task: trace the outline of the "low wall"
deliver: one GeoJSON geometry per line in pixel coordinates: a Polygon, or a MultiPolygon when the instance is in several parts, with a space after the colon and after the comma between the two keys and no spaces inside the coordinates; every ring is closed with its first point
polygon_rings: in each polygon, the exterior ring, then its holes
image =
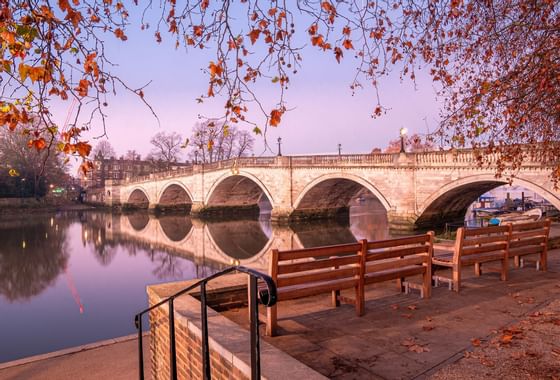
{"type": "MultiPolygon", "coordinates": [[[[250,379],[251,374],[250,359],[250,332],[211,309],[208,309],[208,328],[212,378],[217,380],[226,379],[250,379]]],[[[186,295],[174,300],[175,331],[177,356],[177,371],[179,379],[202,379],[202,370],[200,302],[191,295],[186,295]]],[[[261,339],[260,343],[261,353],[261,378],[266,379],[286,380],[286,375],[296,379],[326,379],[322,375],[261,339]]],[[[170,379],[169,333],[168,324],[168,308],[166,304],[150,312],[150,344],[152,379],[170,379]]],[[[224,289],[230,288],[234,294],[239,294],[240,285],[246,287],[247,279],[246,275],[232,275],[223,277],[208,283],[208,294],[219,290],[223,297],[224,289]]],[[[193,281],[149,286],[147,290],[150,306],[189,285],[193,281]]]]}

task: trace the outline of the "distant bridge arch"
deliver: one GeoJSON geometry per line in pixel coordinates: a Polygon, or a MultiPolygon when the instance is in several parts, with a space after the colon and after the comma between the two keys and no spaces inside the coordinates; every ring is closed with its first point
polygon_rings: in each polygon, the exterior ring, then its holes
{"type": "Polygon", "coordinates": [[[163,208],[171,207],[178,208],[188,208],[192,205],[193,199],[192,192],[188,188],[183,182],[176,180],[172,180],[174,181],[169,181],[157,196],[157,203],[158,207],[163,208]]]}
{"type": "Polygon", "coordinates": [[[256,205],[263,194],[274,208],[275,201],[270,191],[258,177],[251,173],[246,171],[240,171],[238,174],[226,173],[215,180],[208,192],[205,202],[207,206],[235,206],[256,205]]]}

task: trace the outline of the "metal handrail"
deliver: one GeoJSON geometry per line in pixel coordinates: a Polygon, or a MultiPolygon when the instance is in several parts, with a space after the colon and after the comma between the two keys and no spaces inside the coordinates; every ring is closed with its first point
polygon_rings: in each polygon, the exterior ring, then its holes
{"type": "Polygon", "coordinates": [[[236,272],[246,273],[250,276],[249,293],[249,304],[251,332],[251,380],[260,379],[260,349],[258,323],[258,301],[268,307],[275,305],[277,299],[276,286],[271,277],[255,270],[242,266],[234,266],[213,274],[183,289],[169,297],[147,308],[135,315],[135,325],[138,330],[139,374],[140,380],[144,379],[142,335],[142,316],[152,310],[168,302],[169,310],[170,363],[170,376],[172,380],[177,380],[176,352],[174,315],[174,299],[200,286],[201,317],[202,331],[202,350],[203,372],[204,379],[211,379],[210,356],[208,340],[206,285],[209,281],[229,273],[236,272]],[[257,282],[260,278],[265,284],[266,288],[257,289],[257,282]]]}

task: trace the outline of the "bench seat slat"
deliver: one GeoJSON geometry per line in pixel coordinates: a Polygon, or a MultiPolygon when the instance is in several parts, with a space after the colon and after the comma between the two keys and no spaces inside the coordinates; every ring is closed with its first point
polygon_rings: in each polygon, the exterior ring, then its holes
{"type": "Polygon", "coordinates": [[[348,267],[329,270],[322,270],[306,274],[277,277],[277,287],[285,287],[294,285],[298,285],[303,283],[307,283],[311,286],[318,282],[326,281],[335,279],[346,278],[352,278],[359,275],[360,269],[358,266],[348,267]]]}
{"type": "Polygon", "coordinates": [[[295,263],[291,264],[282,264],[278,265],[278,275],[285,274],[294,273],[312,270],[346,265],[353,264],[358,264],[360,261],[360,257],[356,255],[351,256],[341,257],[331,257],[327,259],[321,260],[312,260],[304,262],[295,263]]]}

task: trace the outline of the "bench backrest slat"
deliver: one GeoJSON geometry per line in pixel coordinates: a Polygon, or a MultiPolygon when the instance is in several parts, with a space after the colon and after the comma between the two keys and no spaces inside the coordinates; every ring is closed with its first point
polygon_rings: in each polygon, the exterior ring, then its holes
{"type": "Polygon", "coordinates": [[[353,267],[347,267],[338,269],[324,270],[304,274],[279,277],[277,281],[277,286],[280,287],[296,285],[307,283],[323,282],[335,279],[344,278],[348,278],[356,276],[359,276],[360,269],[357,265],[353,267]]]}
{"type": "Polygon", "coordinates": [[[477,254],[485,254],[495,252],[502,252],[508,249],[508,242],[503,242],[488,243],[483,245],[477,246],[473,246],[463,247],[462,252],[462,256],[465,256],[477,254]]]}
{"type": "Polygon", "coordinates": [[[327,260],[316,260],[312,259],[309,261],[285,264],[278,264],[278,275],[309,271],[314,270],[326,268],[338,267],[353,264],[359,264],[360,259],[356,254],[351,256],[341,257],[332,257],[327,260]]]}
{"type": "Polygon", "coordinates": [[[485,235],[488,234],[497,234],[501,233],[505,234],[509,232],[509,228],[506,224],[506,226],[492,226],[488,227],[470,228],[464,229],[463,227],[465,237],[485,235]]]}
{"type": "Polygon", "coordinates": [[[422,256],[418,255],[414,255],[402,259],[396,260],[378,261],[374,263],[369,263],[366,268],[366,273],[377,272],[384,271],[390,269],[396,269],[414,265],[422,264],[427,262],[426,258],[422,256]]]}
{"type": "Polygon", "coordinates": [[[423,235],[418,235],[393,239],[378,241],[368,242],[368,250],[378,249],[383,248],[400,246],[412,244],[426,243],[430,241],[429,234],[421,234],[423,235]]]}
{"type": "Polygon", "coordinates": [[[345,244],[322,247],[283,251],[278,251],[278,256],[277,261],[293,260],[309,258],[318,258],[331,256],[335,255],[340,256],[347,254],[355,254],[362,249],[362,243],[353,243],[351,244],[345,244]]]}
{"type": "Polygon", "coordinates": [[[550,228],[551,220],[548,218],[543,220],[534,222],[520,223],[516,224],[512,224],[512,229],[514,232],[528,230],[532,230],[544,228],[550,228]]]}
{"type": "Polygon", "coordinates": [[[428,245],[421,245],[419,246],[407,247],[401,248],[399,247],[395,249],[378,250],[372,252],[368,250],[366,257],[366,262],[369,262],[378,260],[382,260],[404,256],[414,255],[421,254],[429,252],[430,246],[428,245]]]}
{"type": "Polygon", "coordinates": [[[481,236],[476,235],[464,240],[463,243],[463,247],[476,246],[480,245],[484,245],[502,242],[507,242],[507,235],[501,233],[499,234],[493,234],[489,236],[485,235],[481,236]]]}

